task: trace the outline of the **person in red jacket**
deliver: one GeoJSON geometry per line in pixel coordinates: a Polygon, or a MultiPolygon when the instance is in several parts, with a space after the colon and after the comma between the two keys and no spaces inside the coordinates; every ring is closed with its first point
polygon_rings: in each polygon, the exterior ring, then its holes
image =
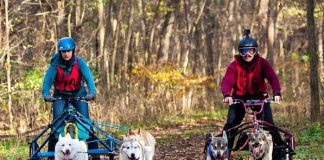
{"type": "MultiPolygon", "coordinates": [[[[267,85],[264,79],[267,79],[270,84],[272,88],[275,102],[279,103],[281,99],[281,89],[278,77],[275,73],[269,62],[258,54],[258,46],[257,41],[253,38],[249,37],[250,31],[245,29],[245,37],[240,40],[238,47],[239,55],[234,55],[234,60],[230,63],[222,80],[221,85],[221,90],[224,98],[223,101],[229,104],[229,109],[228,114],[227,121],[223,129],[226,131],[227,130],[241,124],[242,121],[245,115],[245,110],[241,103],[233,104],[233,99],[240,99],[244,100],[253,99],[263,100],[269,97],[267,85]]],[[[269,103],[265,103],[263,114],[260,114],[258,118],[260,118],[269,123],[274,125],[271,108],[269,103]]],[[[282,142],[279,132],[274,129],[272,133],[274,141],[282,142]]],[[[234,139],[229,139],[228,145],[228,149],[231,150],[234,143],[234,139]]],[[[229,131],[228,136],[234,135],[238,131],[234,129],[229,131]]]]}

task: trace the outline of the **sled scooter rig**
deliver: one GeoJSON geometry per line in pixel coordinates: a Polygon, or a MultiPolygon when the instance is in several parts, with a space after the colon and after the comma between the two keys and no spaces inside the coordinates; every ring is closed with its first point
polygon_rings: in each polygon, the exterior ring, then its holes
{"type": "MultiPolygon", "coordinates": [[[[246,100],[246,101],[239,99],[234,99],[233,102],[235,104],[237,103],[241,103],[244,108],[246,113],[253,116],[253,120],[245,122],[238,125],[227,130],[226,129],[226,133],[228,133],[232,130],[236,129],[238,130],[236,134],[231,135],[227,135],[229,140],[230,139],[234,139],[235,141],[236,136],[245,134],[248,132],[252,133],[251,132],[255,129],[260,127],[267,130],[271,131],[276,130],[280,133],[284,135],[283,144],[283,146],[274,146],[273,149],[276,150],[280,150],[280,149],[284,151],[283,155],[279,155],[284,159],[288,160],[292,159],[293,155],[295,155],[295,138],[292,133],[288,131],[275,126],[265,121],[257,119],[256,115],[261,114],[265,103],[271,103],[274,101],[270,98],[269,98],[262,101],[260,100],[246,100]],[[249,108],[253,110],[251,112],[249,108]]],[[[238,145],[237,141],[243,141],[238,138],[237,138],[236,142],[236,146],[233,151],[235,151],[235,155],[242,150],[246,150],[246,149],[248,145],[248,139],[246,140],[244,144],[242,144],[238,145]]],[[[220,134],[216,136],[221,136],[221,134],[220,134]]]]}
{"type": "Polygon", "coordinates": [[[78,130],[77,125],[82,126],[89,134],[89,136],[93,136],[95,140],[87,143],[98,142],[100,147],[97,149],[92,149],[88,150],[88,155],[103,155],[107,156],[112,160],[118,155],[118,146],[120,146],[122,142],[121,140],[115,138],[110,134],[106,132],[97,126],[99,125],[119,130],[126,132],[128,132],[128,128],[120,126],[102,122],[93,121],[86,118],[77,111],[72,105],[74,101],[88,101],[83,97],[60,97],[54,99],[56,100],[61,99],[65,100],[64,112],[58,117],[49,124],[37,135],[32,140],[29,144],[30,145],[29,160],[38,160],[47,157],[54,158],[54,151],[50,152],[42,152],[42,150],[51,137],[58,131],[61,125],[65,124],[64,130],[65,134],[68,133],[74,138],[78,137],[78,130]],[[50,129],[52,129],[48,136],[39,145],[37,141],[50,129]],[[99,139],[99,136],[104,137],[99,139]],[[97,131],[96,133],[93,131],[97,131]]]}

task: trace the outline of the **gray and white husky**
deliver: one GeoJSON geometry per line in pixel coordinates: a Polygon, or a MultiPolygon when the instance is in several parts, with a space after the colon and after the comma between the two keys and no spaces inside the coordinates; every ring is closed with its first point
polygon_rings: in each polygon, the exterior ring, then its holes
{"type": "Polygon", "coordinates": [[[206,160],[227,160],[228,154],[228,141],[227,136],[225,131],[223,131],[223,133],[222,137],[216,137],[212,134],[210,134],[209,141],[207,144],[206,160]]]}
{"type": "Polygon", "coordinates": [[[120,160],[153,160],[154,153],[155,149],[156,140],[155,139],[149,132],[142,130],[140,130],[136,133],[130,131],[128,135],[127,136],[123,138],[123,144],[121,145],[119,157],[120,160]]]}
{"type": "Polygon", "coordinates": [[[249,141],[249,151],[251,152],[252,158],[257,159],[268,160],[272,160],[273,144],[273,142],[271,134],[269,134],[269,132],[264,130],[261,128],[257,129],[251,133],[247,133],[249,141]]]}

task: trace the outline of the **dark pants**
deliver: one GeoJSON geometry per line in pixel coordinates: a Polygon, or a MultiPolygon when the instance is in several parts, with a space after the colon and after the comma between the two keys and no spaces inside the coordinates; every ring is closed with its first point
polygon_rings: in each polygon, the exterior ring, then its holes
{"type": "MultiPolygon", "coordinates": [[[[242,121],[245,115],[245,110],[242,104],[241,103],[237,103],[237,104],[230,105],[229,108],[228,114],[227,121],[223,129],[226,131],[227,130],[240,124],[241,124],[242,121]]],[[[258,115],[257,114],[257,119],[260,119],[265,121],[273,125],[274,125],[274,123],[272,115],[272,111],[269,103],[265,103],[263,110],[263,112],[258,115]]],[[[272,135],[274,143],[277,144],[282,144],[283,142],[279,133],[277,129],[273,128],[270,130],[270,134],[272,135]]],[[[238,129],[233,129],[228,132],[225,133],[227,133],[227,137],[231,137],[237,133],[238,129]]],[[[228,149],[232,149],[233,148],[234,140],[236,138],[232,137],[234,138],[230,138],[228,142],[228,149]]]]}
{"type": "MultiPolygon", "coordinates": [[[[53,119],[59,118],[58,117],[64,112],[65,108],[65,100],[61,99],[57,99],[59,100],[54,101],[52,107],[52,109],[53,119]]],[[[86,118],[89,119],[89,114],[88,103],[89,102],[81,100],[83,101],[74,101],[73,105],[76,110],[82,115],[86,118]]],[[[54,135],[50,137],[48,145],[48,151],[54,151],[55,149],[55,144],[56,144],[58,140],[56,139],[54,135]]],[[[97,149],[98,147],[98,143],[96,142],[92,143],[89,143],[88,146],[89,149],[97,149]]],[[[89,137],[88,141],[96,140],[95,139],[90,133],[90,139],[89,137]]],[[[53,126],[56,127],[60,127],[58,126],[53,126]]]]}

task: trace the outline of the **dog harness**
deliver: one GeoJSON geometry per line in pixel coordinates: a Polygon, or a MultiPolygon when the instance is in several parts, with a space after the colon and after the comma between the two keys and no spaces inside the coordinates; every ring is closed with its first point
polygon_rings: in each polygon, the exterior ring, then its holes
{"type": "Polygon", "coordinates": [[[56,90],[60,91],[64,91],[69,92],[79,90],[81,87],[81,82],[82,78],[78,67],[78,56],[76,56],[75,59],[75,63],[72,67],[71,73],[68,75],[66,75],[61,67],[57,66],[57,74],[54,82],[55,88],[56,90]]]}

